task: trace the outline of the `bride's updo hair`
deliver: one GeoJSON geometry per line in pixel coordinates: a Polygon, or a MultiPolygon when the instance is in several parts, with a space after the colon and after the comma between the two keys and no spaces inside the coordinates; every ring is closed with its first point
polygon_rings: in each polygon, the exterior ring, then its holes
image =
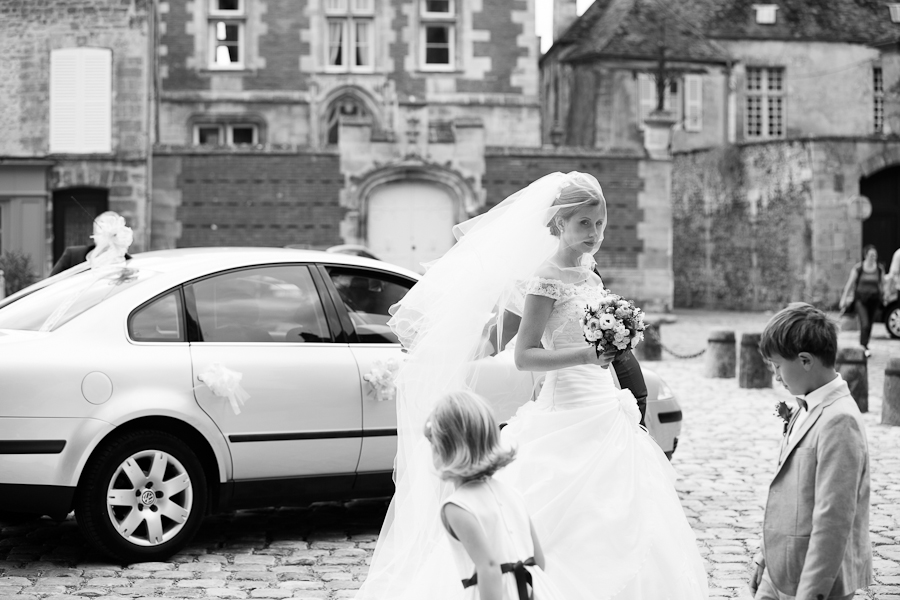
{"type": "Polygon", "coordinates": [[[447,394],[437,402],[425,426],[425,436],[430,441],[434,453],[437,458],[436,463],[441,478],[461,483],[493,475],[498,470],[514,460],[516,450],[504,449],[500,445],[499,429],[490,407],[480,396],[468,391],[455,391],[447,394]]]}
{"type": "Polygon", "coordinates": [[[600,184],[594,176],[586,173],[574,171],[566,174],[566,180],[552,206],[567,205],[574,205],[559,209],[549,221],[548,226],[552,235],[558,237],[562,234],[559,226],[559,221],[566,221],[577,211],[586,206],[595,206],[602,205],[604,209],[604,220],[606,216],[606,202],[600,184]]]}

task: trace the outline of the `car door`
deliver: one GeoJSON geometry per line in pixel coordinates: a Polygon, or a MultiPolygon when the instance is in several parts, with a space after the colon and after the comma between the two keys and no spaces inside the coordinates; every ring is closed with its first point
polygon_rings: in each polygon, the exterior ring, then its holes
{"type": "Polygon", "coordinates": [[[234,481],[334,475],[346,475],[351,486],[360,452],[362,424],[361,393],[356,361],[345,341],[339,343],[331,332],[319,291],[323,283],[318,272],[299,264],[257,266],[224,272],[185,285],[186,304],[193,324],[190,343],[197,401],[216,423],[228,441],[232,453],[234,481]],[[215,363],[241,374],[240,386],[250,395],[237,414],[227,399],[215,395],[208,386],[195,379],[215,363]]]}
{"type": "Polygon", "coordinates": [[[331,285],[331,291],[343,319],[351,331],[350,346],[363,380],[362,406],[363,420],[363,437],[361,454],[357,471],[361,474],[392,471],[397,447],[396,400],[393,395],[379,394],[378,384],[365,381],[365,376],[401,363],[404,358],[399,341],[387,325],[390,316],[388,309],[402,298],[414,284],[414,280],[390,272],[367,268],[338,265],[324,265],[324,273],[331,285]]]}

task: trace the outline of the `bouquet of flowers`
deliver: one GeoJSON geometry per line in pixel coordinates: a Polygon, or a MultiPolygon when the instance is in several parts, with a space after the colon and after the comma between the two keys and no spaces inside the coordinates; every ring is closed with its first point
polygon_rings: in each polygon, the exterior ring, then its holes
{"type": "Polygon", "coordinates": [[[613,350],[620,352],[636,347],[644,338],[644,312],[631,301],[614,294],[607,292],[603,297],[596,301],[588,303],[581,321],[584,337],[588,344],[594,345],[598,355],[613,350]]]}

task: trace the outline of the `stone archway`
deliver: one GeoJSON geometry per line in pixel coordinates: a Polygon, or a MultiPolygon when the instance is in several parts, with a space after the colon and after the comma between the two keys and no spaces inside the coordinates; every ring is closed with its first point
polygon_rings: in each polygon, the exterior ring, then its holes
{"type": "Polygon", "coordinates": [[[357,213],[357,236],[380,259],[423,273],[421,263],[440,258],[453,244],[452,227],[467,217],[467,207],[473,206],[475,195],[470,184],[454,171],[442,166],[413,161],[379,168],[362,178],[355,190],[357,213]]]}
{"type": "Polygon", "coordinates": [[[860,193],[870,200],[872,208],[872,215],[862,223],[862,246],[870,244],[875,246],[882,262],[889,263],[892,255],[900,246],[900,164],[892,164],[860,178],[860,193]]]}

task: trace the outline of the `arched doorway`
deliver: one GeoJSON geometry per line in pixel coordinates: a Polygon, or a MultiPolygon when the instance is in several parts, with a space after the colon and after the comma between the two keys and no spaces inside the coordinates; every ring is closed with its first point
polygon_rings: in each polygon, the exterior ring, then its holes
{"type": "Polygon", "coordinates": [[[886,168],[860,180],[860,193],[864,196],[868,197],[872,205],[872,215],[863,222],[863,245],[873,244],[878,251],[880,262],[889,263],[894,251],[900,248],[900,165],[886,168]]]}
{"type": "Polygon", "coordinates": [[[81,187],[56,190],[53,193],[53,263],[57,261],[67,246],[88,245],[92,243],[90,237],[93,232],[93,220],[102,213],[108,210],[108,189],[81,187]]]}
{"type": "Polygon", "coordinates": [[[457,208],[455,200],[444,186],[422,181],[397,181],[378,186],[367,199],[366,221],[367,245],[380,259],[421,273],[425,272],[420,263],[435,260],[444,254],[454,243],[452,228],[456,221],[457,208]]]}

